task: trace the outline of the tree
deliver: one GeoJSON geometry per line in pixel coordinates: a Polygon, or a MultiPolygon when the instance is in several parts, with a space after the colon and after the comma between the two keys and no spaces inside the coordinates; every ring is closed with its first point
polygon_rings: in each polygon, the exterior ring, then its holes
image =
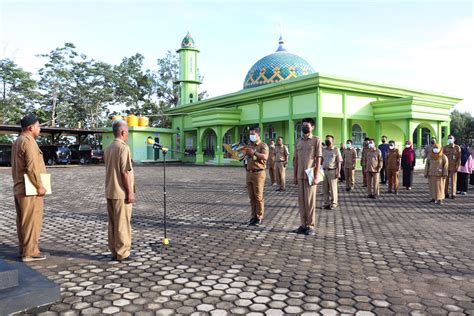
{"type": "Polygon", "coordinates": [[[23,115],[27,112],[31,111],[34,107],[34,101],[38,95],[35,90],[37,85],[35,80],[31,78],[31,74],[18,67],[11,59],[2,59],[0,62],[0,123],[5,124],[17,124],[23,115]]]}
{"type": "Polygon", "coordinates": [[[48,58],[48,61],[38,72],[40,76],[39,84],[39,88],[42,94],[41,100],[43,113],[47,116],[47,121],[49,121],[51,126],[56,126],[58,123],[64,126],[71,121],[71,115],[68,113],[67,94],[70,88],[71,72],[75,58],[85,59],[85,56],[81,56],[76,52],[74,44],[65,42],[64,47],[55,49],[48,54],[40,54],[39,57],[48,58]]]}
{"type": "Polygon", "coordinates": [[[67,99],[67,104],[72,108],[68,111],[72,116],[72,123],[76,122],[80,122],[82,127],[95,128],[103,125],[108,118],[109,111],[108,107],[113,101],[114,86],[113,85],[113,73],[112,66],[106,63],[85,59],[74,63],[71,72],[71,84],[67,99]]]}
{"type": "Polygon", "coordinates": [[[472,117],[470,113],[466,112],[462,113],[455,109],[451,114],[450,130],[451,132],[459,143],[464,142],[468,142],[472,139],[474,132],[474,122],[472,117]]]}
{"type": "Polygon", "coordinates": [[[163,126],[157,117],[160,111],[156,94],[157,85],[156,76],[151,70],[143,70],[143,63],[144,57],[138,53],[133,56],[124,58],[120,65],[114,67],[115,89],[115,102],[125,106],[125,112],[128,114],[136,114],[150,117],[150,121],[151,125],[155,125],[163,126]]]}

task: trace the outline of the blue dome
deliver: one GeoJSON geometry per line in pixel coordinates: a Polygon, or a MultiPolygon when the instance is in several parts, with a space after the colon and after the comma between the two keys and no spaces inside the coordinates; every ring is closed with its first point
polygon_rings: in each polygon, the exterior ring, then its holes
{"type": "Polygon", "coordinates": [[[304,59],[294,54],[287,52],[283,45],[285,45],[282,38],[280,35],[279,46],[276,52],[262,58],[253,65],[246,75],[244,82],[244,89],[278,82],[310,74],[315,72],[311,65],[304,59]]]}

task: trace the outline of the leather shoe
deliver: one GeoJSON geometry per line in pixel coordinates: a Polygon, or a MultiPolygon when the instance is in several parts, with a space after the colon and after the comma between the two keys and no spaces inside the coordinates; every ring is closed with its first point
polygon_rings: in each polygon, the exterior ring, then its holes
{"type": "Polygon", "coordinates": [[[127,263],[132,262],[137,260],[139,258],[136,256],[131,254],[127,257],[122,259],[118,259],[119,262],[122,263],[127,263]]]}
{"type": "Polygon", "coordinates": [[[307,229],[305,227],[301,226],[300,226],[295,230],[293,231],[294,233],[299,234],[305,234],[307,229]]]}
{"type": "Polygon", "coordinates": [[[259,218],[255,219],[253,223],[249,225],[255,226],[259,226],[263,224],[263,220],[261,219],[257,219],[259,218]]]}

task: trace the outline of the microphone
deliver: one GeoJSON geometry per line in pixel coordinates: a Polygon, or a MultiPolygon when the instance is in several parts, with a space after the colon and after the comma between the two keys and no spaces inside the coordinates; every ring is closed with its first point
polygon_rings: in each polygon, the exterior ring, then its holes
{"type": "Polygon", "coordinates": [[[159,149],[163,151],[163,153],[165,153],[169,151],[169,149],[158,143],[153,140],[153,138],[149,137],[147,139],[147,144],[152,145],[154,149],[159,149]]]}

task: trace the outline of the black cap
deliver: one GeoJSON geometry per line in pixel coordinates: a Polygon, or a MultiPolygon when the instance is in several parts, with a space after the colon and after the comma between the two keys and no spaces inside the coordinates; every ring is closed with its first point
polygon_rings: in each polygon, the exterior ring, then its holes
{"type": "Polygon", "coordinates": [[[20,122],[21,123],[21,127],[24,128],[36,123],[38,120],[36,116],[34,114],[30,113],[29,113],[22,118],[20,122]]]}

